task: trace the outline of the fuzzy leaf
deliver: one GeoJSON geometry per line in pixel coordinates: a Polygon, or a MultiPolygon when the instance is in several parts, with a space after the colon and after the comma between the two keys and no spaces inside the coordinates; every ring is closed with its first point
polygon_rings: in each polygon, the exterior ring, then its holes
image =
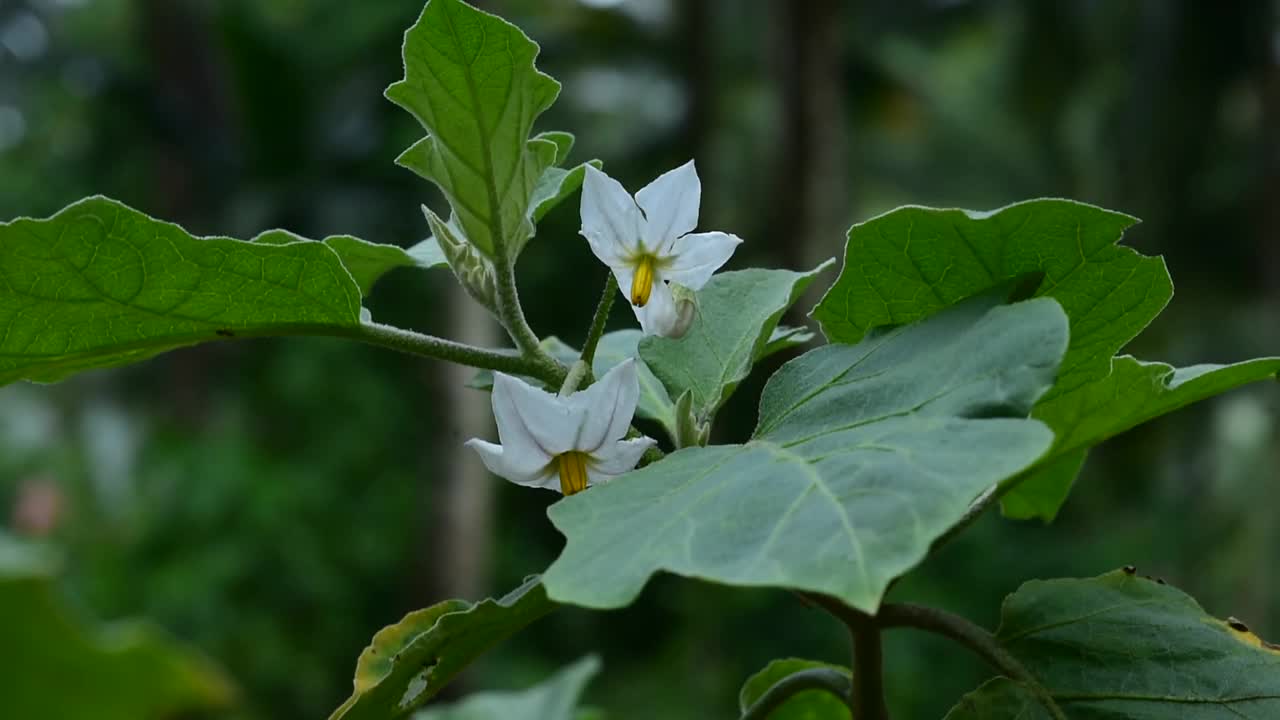
{"type": "Polygon", "coordinates": [[[535,119],[556,100],[560,84],[534,67],[538,46],[513,24],[456,0],[430,0],[415,25],[406,32],[403,50],[405,78],[387,89],[387,97],[414,115],[429,134],[404,152],[397,162],[437,185],[448,199],[454,213],[453,224],[482,252],[492,257],[502,242],[513,257],[533,233],[533,195],[544,173],[568,147],[563,133],[529,138],[535,119]]]}
{"type": "Polygon", "coordinates": [[[639,344],[639,355],[665,386],[670,397],[677,397],[687,390],[693,393],[694,414],[702,421],[709,421],[767,350],[780,317],[795,302],[817,275],[833,263],[829,261],[811,271],[803,273],[781,270],[753,269],[716,274],[697,294],[698,317],[683,338],[646,337],[639,344]]]}
{"type": "Polygon", "coordinates": [[[785,587],[827,593],[859,609],[873,613],[889,583],[923,559],[933,541],[963,517],[970,503],[985,489],[1024,470],[1050,446],[1053,436],[1041,423],[1025,418],[1035,400],[1050,386],[1067,343],[1066,319],[1058,305],[1048,298],[995,308],[993,298],[980,296],[919,323],[877,335],[856,346],[829,345],[786,363],[770,380],[761,399],[759,424],[750,443],[683,449],[651,465],[554,504],[547,514],[567,539],[567,547],[543,577],[549,595],[560,601],[602,609],[630,604],[653,573],[662,570],[733,585],[785,587]]]}
{"type": "MultiPolygon", "coordinates": [[[[1208,615],[1190,596],[1168,585],[1119,570],[1095,578],[1031,581],[1005,600],[997,640],[1043,684],[1067,717],[1078,720],[1179,718],[1185,720],[1280,717],[1280,647],[1264,642],[1237,620],[1223,621],[1208,615]]],[[[1006,679],[989,683],[967,697],[947,716],[949,720],[996,720],[1047,717],[1024,688],[1006,679]]]]}
{"type": "Polygon", "coordinates": [[[1162,259],[1143,256],[1117,243],[1135,218],[1072,201],[1044,199],[1020,203],[989,213],[904,207],[855,226],[850,231],[842,274],[812,313],[833,342],[857,342],[871,329],[917,321],[963,298],[1021,277],[1043,275],[1035,294],[1058,300],[1071,322],[1071,342],[1057,382],[1032,413],[1059,435],[1053,452],[1042,460],[1043,469],[1012,489],[1005,501],[1006,515],[1051,519],[1068,493],[1086,449],[1141,422],[1234,387],[1275,375],[1280,368],[1280,358],[1205,369],[1201,366],[1175,371],[1167,365],[1112,357],[1156,317],[1172,296],[1172,284],[1162,259]]]}
{"type": "Polygon", "coordinates": [[[332,714],[330,720],[385,720],[404,717],[438,693],[448,682],[477,657],[496,644],[554,609],[536,577],[500,600],[489,599],[475,604],[453,599],[411,613],[399,622],[378,632],[358,660],[352,696],[332,714]]]}

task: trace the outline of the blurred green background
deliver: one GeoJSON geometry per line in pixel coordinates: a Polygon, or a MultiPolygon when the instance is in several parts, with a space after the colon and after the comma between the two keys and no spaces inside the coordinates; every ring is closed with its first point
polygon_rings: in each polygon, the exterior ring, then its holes
{"type": "MultiPolygon", "coordinates": [[[[631,190],[693,156],[705,185],[701,228],[728,230],[748,239],[730,265],[808,266],[841,252],[847,225],[904,203],[991,209],[1029,196],[1066,196],[1141,216],[1127,244],[1167,259],[1179,295],[1130,352],[1183,365],[1280,353],[1280,3],[1272,1],[974,2],[956,0],[488,0],[477,4],[513,20],[543,46],[539,66],[565,84],[559,101],[538,126],[577,133],[574,162],[598,156],[631,190]]],[[[355,658],[375,630],[443,597],[501,594],[551,562],[561,545],[543,510],[556,497],[485,478],[458,448],[468,434],[490,435],[486,395],[456,388],[466,372],[339,341],[292,340],[214,344],[54,386],[13,386],[0,391],[0,521],[11,535],[59,548],[68,563],[61,587],[71,602],[102,619],[144,615],[214,658],[242,689],[239,704],[216,718],[322,718],[349,694],[355,658]]],[[[422,9],[420,0],[0,0],[0,218],[46,215],[87,194],[104,193],[199,233],[244,237],[278,226],[312,237],[341,233],[407,246],[426,235],[419,203],[444,208],[437,192],[391,161],[423,131],[380,93],[401,76],[400,37],[422,9]]],[[[1189,590],[1214,614],[1238,616],[1271,640],[1280,636],[1279,392],[1255,386],[1151,424],[1096,450],[1056,524],[1012,523],[991,514],[897,587],[894,596],[943,605],[993,628],[1002,596],[1030,577],[1095,574],[1129,563],[1189,590]]],[[[736,590],[660,577],[631,609],[606,614],[564,609],[489,654],[449,692],[526,686],[594,648],[606,666],[586,696],[613,719],[733,717],[740,682],[776,655],[846,661],[847,641],[838,625],[778,590],[736,590]]],[[[576,198],[549,215],[518,267],[526,306],[536,331],[580,344],[605,273],[579,236],[576,198]]],[[[937,718],[988,672],[964,650],[922,636],[893,634],[887,642],[890,706],[901,718],[937,718]]],[[[497,342],[496,330],[458,294],[448,273],[400,271],[368,303],[380,321],[497,342]]],[[[755,396],[777,360],[760,369],[722,414],[719,440],[741,439],[755,423],[755,396]]],[[[612,325],[635,324],[622,307],[612,325]]]]}

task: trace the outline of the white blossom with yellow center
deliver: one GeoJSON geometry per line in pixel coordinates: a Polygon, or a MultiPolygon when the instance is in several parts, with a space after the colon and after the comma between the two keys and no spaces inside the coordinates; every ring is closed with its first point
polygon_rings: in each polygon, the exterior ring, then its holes
{"type": "Polygon", "coordinates": [[[473,438],[465,444],[476,450],[490,471],[518,485],[560,490],[565,496],[582,491],[588,486],[604,482],[633,469],[645,451],[656,444],[651,438],[623,439],[632,421],[639,395],[638,377],[634,361],[628,358],[587,389],[564,396],[549,393],[506,374],[495,373],[492,395],[492,405],[501,445],[473,438]]]}
{"type": "Polygon", "coordinates": [[[694,163],[690,162],[660,176],[632,197],[617,181],[591,166],[586,167],[581,206],[582,232],[596,256],[613,270],[621,290],[628,299],[644,333],[671,336],[682,334],[681,319],[669,282],[697,291],[727,261],[742,241],[736,236],[721,232],[691,233],[697,225],[701,190],[694,163]]]}

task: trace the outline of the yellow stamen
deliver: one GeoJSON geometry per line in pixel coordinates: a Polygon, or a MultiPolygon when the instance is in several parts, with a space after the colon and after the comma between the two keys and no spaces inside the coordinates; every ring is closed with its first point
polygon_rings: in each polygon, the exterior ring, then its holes
{"type": "Polygon", "coordinates": [[[651,255],[644,255],[640,259],[633,278],[630,297],[632,304],[637,307],[644,307],[649,300],[654,280],[655,258],[651,255]]]}
{"type": "Polygon", "coordinates": [[[587,455],[579,451],[568,451],[557,456],[556,458],[562,493],[567,496],[571,495],[586,489],[588,481],[586,466],[587,455]]]}

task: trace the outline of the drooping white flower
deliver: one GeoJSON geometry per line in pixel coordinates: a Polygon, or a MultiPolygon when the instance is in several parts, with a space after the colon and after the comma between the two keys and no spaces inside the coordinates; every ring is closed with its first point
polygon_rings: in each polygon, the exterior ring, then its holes
{"type": "Polygon", "coordinates": [[[622,293],[628,298],[644,332],[648,334],[673,335],[681,326],[669,282],[695,290],[702,288],[712,274],[726,262],[742,241],[736,236],[721,232],[691,233],[697,224],[701,190],[694,163],[690,162],[660,176],[632,197],[617,181],[591,166],[587,166],[581,201],[582,233],[596,256],[613,270],[622,293]]]}
{"type": "Polygon", "coordinates": [[[628,359],[611,370],[589,388],[566,397],[546,392],[508,375],[495,372],[492,403],[501,445],[473,438],[465,444],[475,449],[490,471],[517,484],[552,489],[559,488],[565,496],[578,492],[590,485],[602,483],[634,468],[644,452],[656,443],[650,438],[623,439],[632,421],[639,394],[638,378],[634,360],[628,359]]]}

